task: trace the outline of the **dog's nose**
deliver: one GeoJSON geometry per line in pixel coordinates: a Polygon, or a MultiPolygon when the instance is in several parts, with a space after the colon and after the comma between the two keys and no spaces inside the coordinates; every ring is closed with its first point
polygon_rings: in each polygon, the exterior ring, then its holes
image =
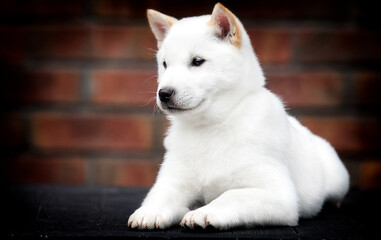
{"type": "Polygon", "coordinates": [[[159,90],[159,96],[160,100],[164,103],[168,103],[171,99],[174,94],[175,94],[175,90],[171,88],[164,88],[159,90]]]}

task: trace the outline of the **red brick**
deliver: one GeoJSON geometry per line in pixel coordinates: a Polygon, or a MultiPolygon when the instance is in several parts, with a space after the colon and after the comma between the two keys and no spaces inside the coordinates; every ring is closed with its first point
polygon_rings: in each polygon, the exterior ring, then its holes
{"type": "Polygon", "coordinates": [[[101,159],[95,163],[95,171],[94,171],[96,179],[95,184],[108,185],[133,186],[143,187],[142,186],[148,187],[154,184],[159,167],[160,163],[159,161],[145,160],[123,159],[101,159]]]}
{"type": "Polygon", "coordinates": [[[359,182],[360,180],[359,185],[361,188],[367,188],[365,189],[374,188],[381,188],[381,159],[365,159],[360,162],[359,170],[359,182]]]}
{"type": "Polygon", "coordinates": [[[132,29],[127,27],[102,27],[97,29],[93,31],[93,38],[95,55],[98,57],[115,58],[126,58],[134,56],[135,46],[136,45],[132,29]]]}
{"type": "Polygon", "coordinates": [[[362,105],[381,105],[381,97],[380,93],[381,85],[381,73],[376,73],[369,72],[365,73],[360,73],[356,75],[355,79],[355,83],[354,90],[356,91],[355,96],[355,100],[353,101],[357,104],[362,105]]]}
{"type": "Polygon", "coordinates": [[[339,106],[342,102],[344,93],[342,76],[334,72],[301,72],[297,73],[271,74],[267,77],[267,87],[283,99],[287,106],[294,107],[318,107],[339,106]]]}
{"type": "Polygon", "coordinates": [[[140,27],[135,29],[135,35],[137,44],[136,45],[138,48],[136,52],[137,52],[137,57],[139,57],[146,60],[150,60],[155,59],[156,55],[157,45],[156,39],[155,39],[153,34],[148,26],[144,26],[146,27],[140,27]]]}
{"type": "Polygon", "coordinates": [[[91,59],[95,58],[120,59],[141,59],[145,60],[155,58],[156,41],[147,24],[145,27],[127,26],[94,26],[90,27],[82,26],[55,26],[37,27],[28,31],[28,41],[30,41],[32,51],[30,52],[35,56],[41,58],[80,58],[91,59]]]}
{"type": "Polygon", "coordinates": [[[379,44],[381,41],[381,31],[339,31],[335,30],[329,31],[330,30],[322,31],[306,30],[301,32],[298,36],[299,60],[305,62],[316,62],[320,61],[331,62],[350,62],[373,61],[381,60],[381,48],[379,48],[379,44]]]}
{"type": "Polygon", "coordinates": [[[1,94],[0,98],[9,102],[32,103],[68,103],[77,101],[79,97],[80,79],[79,72],[74,70],[54,69],[46,69],[42,70],[36,70],[32,72],[22,72],[14,70],[7,72],[2,72],[7,76],[3,79],[4,88],[0,90],[1,94]]]}
{"type": "Polygon", "coordinates": [[[340,117],[309,117],[305,116],[300,118],[302,124],[308,127],[314,133],[328,140],[338,151],[346,152],[381,151],[381,128],[379,123],[381,119],[371,118],[340,117]]]}
{"type": "Polygon", "coordinates": [[[60,157],[47,157],[27,156],[14,159],[10,162],[10,172],[8,173],[11,181],[17,183],[60,184],[85,184],[85,160],[80,158],[60,157]]]}
{"type": "Polygon", "coordinates": [[[250,37],[255,52],[258,58],[261,63],[285,63],[290,60],[291,53],[290,50],[290,36],[288,32],[282,30],[270,29],[252,29],[248,28],[247,31],[250,37]]]}
{"type": "Polygon", "coordinates": [[[29,30],[28,35],[28,40],[31,45],[31,51],[36,57],[57,58],[86,58],[91,57],[91,29],[85,27],[67,26],[46,26],[42,27],[37,27],[29,30]]]}
{"type": "Polygon", "coordinates": [[[37,114],[33,117],[32,124],[32,131],[34,144],[39,148],[46,149],[83,150],[134,150],[139,151],[151,149],[152,128],[153,130],[152,122],[150,116],[138,115],[126,116],[128,115],[94,115],[86,114],[80,115],[58,114],[37,114]]]}
{"type": "Polygon", "coordinates": [[[155,102],[155,94],[157,85],[156,76],[156,72],[151,70],[138,70],[106,69],[94,71],[92,81],[93,85],[92,100],[97,103],[104,104],[125,104],[142,106],[148,103],[152,106],[155,102]]]}
{"type": "Polygon", "coordinates": [[[155,54],[156,45],[156,41],[153,35],[149,29],[148,24],[144,27],[116,26],[102,26],[93,28],[93,35],[94,53],[95,57],[99,58],[126,59],[150,59],[154,58],[155,54]]]}

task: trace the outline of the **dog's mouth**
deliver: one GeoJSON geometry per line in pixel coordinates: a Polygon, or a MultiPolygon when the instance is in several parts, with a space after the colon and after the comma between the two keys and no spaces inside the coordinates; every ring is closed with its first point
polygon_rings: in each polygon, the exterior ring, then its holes
{"type": "Polygon", "coordinates": [[[170,113],[177,113],[188,112],[194,110],[198,108],[204,103],[205,99],[202,99],[197,105],[193,107],[186,108],[175,106],[171,104],[162,104],[162,107],[163,111],[170,113]]]}

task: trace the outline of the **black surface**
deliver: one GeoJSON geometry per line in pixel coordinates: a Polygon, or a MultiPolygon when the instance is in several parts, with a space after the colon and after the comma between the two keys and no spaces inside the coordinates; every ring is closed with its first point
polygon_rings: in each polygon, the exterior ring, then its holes
{"type": "Polygon", "coordinates": [[[127,217],[138,207],[148,190],[143,188],[99,187],[45,186],[27,186],[3,186],[1,200],[2,209],[0,214],[2,221],[1,234],[0,238],[16,239],[21,238],[51,239],[74,238],[117,238],[121,239],[136,238],[194,239],[212,238],[219,239],[381,239],[380,205],[381,201],[380,190],[367,191],[351,190],[345,199],[340,210],[330,205],[325,205],[322,212],[316,217],[312,219],[302,219],[297,227],[262,227],[250,230],[242,229],[236,229],[228,231],[204,230],[193,231],[182,229],[177,226],[165,231],[158,230],[152,231],[140,231],[127,228],[127,217]]]}

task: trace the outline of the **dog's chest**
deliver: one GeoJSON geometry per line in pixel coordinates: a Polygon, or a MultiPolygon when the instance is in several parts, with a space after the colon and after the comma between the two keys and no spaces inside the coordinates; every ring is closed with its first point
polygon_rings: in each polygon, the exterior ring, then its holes
{"type": "Polygon", "coordinates": [[[217,128],[196,129],[175,128],[170,133],[165,140],[165,146],[168,151],[175,154],[177,158],[180,158],[182,162],[190,167],[198,168],[203,167],[202,169],[208,169],[214,167],[220,163],[231,153],[233,148],[231,139],[232,137],[229,130],[217,128]]]}
{"type": "Polygon", "coordinates": [[[184,130],[180,132],[171,132],[172,134],[168,135],[165,142],[167,149],[175,159],[176,164],[179,164],[182,171],[188,178],[190,182],[189,185],[192,185],[199,189],[201,197],[207,203],[214,199],[227,190],[242,184],[240,182],[242,170],[245,169],[240,161],[238,142],[232,140],[236,140],[237,136],[232,135],[228,129],[196,131],[184,130]]]}

